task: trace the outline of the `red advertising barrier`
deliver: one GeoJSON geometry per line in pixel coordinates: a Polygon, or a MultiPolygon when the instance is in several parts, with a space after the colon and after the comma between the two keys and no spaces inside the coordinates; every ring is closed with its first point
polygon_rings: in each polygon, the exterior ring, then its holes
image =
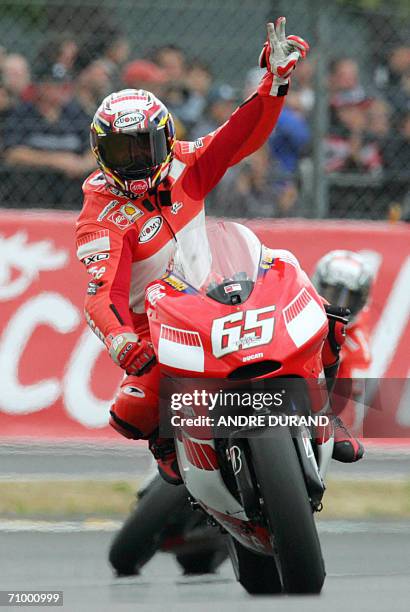
{"type": "MultiPolygon", "coordinates": [[[[107,426],[109,406],[122,373],[111,362],[101,342],[90,331],[83,320],[82,307],[87,281],[84,271],[76,260],[74,246],[74,213],[49,212],[32,213],[1,211],[0,219],[0,438],[15,439],[30,437],[48,440],[67,439],[119,440],[118,435],[107,426]]],[[[410,334],[408,323],[410,307],[410,231],[407,225],[389,225],[381,223],[337,222],[314,222],[298,220],[247,222],[266,245],[293,251],[307,272],[311,273],[317,260],[329,250],[343,248],[362,251],[378,272],[374,288],[371,315],[373,363],[367,376],[405,379],[408,375],[410,334]]],[[[410,388],[402,384],[401,397],[396,397],[382,417],[388,425],[389,436],[410,437],[410,388]]]]}

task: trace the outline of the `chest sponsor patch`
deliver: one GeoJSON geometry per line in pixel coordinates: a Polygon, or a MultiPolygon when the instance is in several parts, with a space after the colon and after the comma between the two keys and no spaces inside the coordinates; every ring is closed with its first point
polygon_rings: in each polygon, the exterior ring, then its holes
{"type": "Polygon", "coordinates": [[[120,208],[120,212],[132,223],[142,216],[143,216],[144,212],[132,203],[128,202],[120,208]]]}
{"type": "MultiPolygon", "coordinates": [[[[125,229],[128,227],[144,214],[143,211],[131,202],[128,202],[119,208],[119,210],[114,210],[107,218],[107,220],[113,223],[121,229],[125,229]]],[[[109,212],[121,203],[117,200],[112,200],[104,209],[98,217],[98,221],[102,221],[109,212]]]]}
{"type": "Polygon", "coordinates": [[[119,200],[111,200],[104,208],[97,218],[98,221],[102,221],[110,211],[114,208],[119,204],[119,200]]]}
{"type": "Polygon", "coordinates": [[[112,213],[107,217],[107,220],[111,222],[121,229],[122,230],[123,230],[130,226],[132,222],[123,214],[119,211],[116,211],[112,213]]]}
{"type": "Polygon", "coordinates": [[[142,227],[139,237],[139,243],[145,243],[151,240],[158,234],[162,227],[163,223],[163,218],[160,216],[156,216],[147,220],[142,227]]]}

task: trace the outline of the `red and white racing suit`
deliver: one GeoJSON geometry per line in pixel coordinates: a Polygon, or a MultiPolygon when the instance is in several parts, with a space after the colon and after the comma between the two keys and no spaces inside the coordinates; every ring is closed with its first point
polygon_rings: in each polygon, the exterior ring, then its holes
{"type": "MultiPolygon", "coordinates": [[[[256,93],[238,108],[226,123],[216,131],[193,142],[177,141],[169,174],[152,195],[132,200],[107,185],[101,172],[96,170],[83,184],[84,204],[77,223],[76,234],[77,256],[85,265],[91,277],[85,303],[85,314],[90,327],[102,340],[117,329],[126,326],[144,339],[149,340],[149,328],[144,308],[145,288],[149,282],[163,275],[176,241],[195,234],[204,224],[204,198],[222,177],[227,169],[258,149],[266,140],[275,126],[282,108],[287,86],[273,87],[271,73],[266,73],[256,93]]],[[[149,437],[158,426],[158,402],[159,370],[157,365],[143,376],[125,376],[111,411],[111,425],[126,437],[137,439],[149,437]]],[[[191,240],[191,249],[195,249],[195,240],[191,240]]]]}

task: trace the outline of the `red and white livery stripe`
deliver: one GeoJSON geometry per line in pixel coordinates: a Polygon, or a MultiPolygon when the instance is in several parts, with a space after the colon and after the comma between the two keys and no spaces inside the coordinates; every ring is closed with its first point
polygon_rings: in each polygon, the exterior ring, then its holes
{"type": "Polygon", "coordinates": [[[201,339],[198,332],[176,328],[162,324],[158,346],[158,355],[160,363],[169,366],[190,371],[204,372],[204,351],[201,339]]]}
{"type": "Polygon", "coordinates": [[[283,315],[288,333],[291,338],[297,347],[302,346],[319,331],[321,327],[327,323],[327,320],[325,312],[309,293],[304,287],[283,311],[283,315]]]}

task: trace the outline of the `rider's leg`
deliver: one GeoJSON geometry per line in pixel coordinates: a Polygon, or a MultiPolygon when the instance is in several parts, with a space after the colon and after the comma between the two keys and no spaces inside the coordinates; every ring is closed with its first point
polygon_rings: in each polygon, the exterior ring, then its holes
{"type": "MultiPolygon", "coordinates": [[[[329,325],[329,332],[322,351],[322,360],[330,397],[334,388],[340,363],[339,359],[340,349],[345,339],[337,325],[337,320],[340,315],[335,311],[339,310],[335,308],[333,312],[327,307],[328,311],[329,325]]],[[[362,444],[352,435],[339,416],[331,414],[334,428],[334,442],[333,459],[347,463],[354,462],[362,458],[364,451],[362,444]]]]}
{"type": "MultiPolygon", "coordinates": [[[[164,479],[172,484],[178,484],[182,483],[177,462],[174,441],[170,439],[158,437],[159,415],[159,366],[155,365],[148,373],[138,377],[129,375],[124,377],[114,403],[111,408],[110,415],[110,425],[122,435],[131,439],[143,439],[148,440],[150,449],[158,464],[158,470],[164,479]]],[[[138,334],[149,339],[148,329],[139,328],[138,334]]]]}

